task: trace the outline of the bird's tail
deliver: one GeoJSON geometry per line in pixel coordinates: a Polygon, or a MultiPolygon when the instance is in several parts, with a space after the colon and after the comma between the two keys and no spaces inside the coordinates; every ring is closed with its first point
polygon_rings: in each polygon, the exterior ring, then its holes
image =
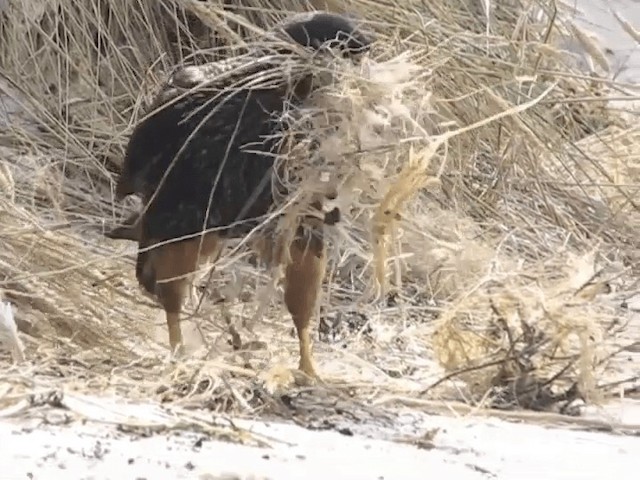
{"type": "Polygon", "coordinates": [[[139,241],[141,237],[141,226],[142,224],[139,212],[135,212],[126,219],[123,224],[103,234],[108,238],[116,240],[124,240],[139,241]]]}

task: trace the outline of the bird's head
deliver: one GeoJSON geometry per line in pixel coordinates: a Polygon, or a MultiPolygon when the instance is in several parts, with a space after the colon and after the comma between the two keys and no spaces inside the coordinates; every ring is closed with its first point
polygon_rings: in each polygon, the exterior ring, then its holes
{"type": "Polygon", "coordinates": [[[302,46],[310,48],[316,51],[327,48],[342,55],[346,58],[356,58],[370,49],[373,40],[369,34],[366,34],[347,16],[321,11],[293,15],[284,22],[279,28],[291,39],[302,46]]]}

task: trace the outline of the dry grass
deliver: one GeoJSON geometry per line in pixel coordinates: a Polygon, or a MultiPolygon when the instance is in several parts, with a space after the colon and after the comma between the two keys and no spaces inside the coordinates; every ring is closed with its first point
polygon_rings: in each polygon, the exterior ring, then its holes
{"type": "MultiPolygon", "coordinates": [[[[358,70],[345,66],[330,73],[337,82],[317,93],[307,119],[318,129],[331,124],[337,130],[323,135],[321,147],[330,184],[337,189],[344,222],[332,232],[332,256],[316,350],[322,374],[335,385],[368,400],[388,396],[458,398],[475,405],[544,409],[579,398],[595,402],[607,391],[603,385],[623,378],[614,354],[638,336],[638,321],[621,305],[634,286],[638,257],[638,212],[634,200],[638,174],[638,126],[607,106],[608,97],[625,98],[623,87],[576,70],[554,46],[554,39],[571,29],[562,25],[550,1],[514,0],[485,18],[483,2],[457,0],[399,3],[352,0],[338,3],[363,16],[380,37],[370,59],[358,70]]],[[[60,388],[156,399],[179,405],[246,412],[275,406],[271,393],[286,388],[297,349],[290,324],[272,305],[269,274],[240,261],[245,252],[237,248],[220,260],[212,280],[227,300],[221,305],[205,300],[190,323],[191,359],[178,363],[169,360],[161,311],[138,294],[129,246],[103,239],[100,231],[124,214],[111,195],[127,137],[149,93],[176,63],[216,59],[243,49],[241,35],[250,36],[301,5],[298,1],[239,0],[232,11],[215,2],[136,0],[41,2],[13,1],[0,27],[0,90],[17,112],[0,132],[2,173],[0,287],[14,306],[26,346],[27,365],[3,367],[7,400],[38,388],[60,388]],[[265,298],[269,309],[258,323],[248,322],[265,298]]],[[[299,166],[299,177],[313,183],[323,171],[308,163],[299,166]]]]}

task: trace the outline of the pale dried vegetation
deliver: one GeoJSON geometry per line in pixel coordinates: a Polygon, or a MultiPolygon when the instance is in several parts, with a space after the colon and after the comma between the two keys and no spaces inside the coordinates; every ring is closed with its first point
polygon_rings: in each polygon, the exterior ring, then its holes
{"type": "MultiPolygon", "coordinates": [[[[637,288],[639,215],[635,199],[640,161],[640,130],[637,119],[607,102],[633,96],[629,87],[605,80],[606,57],[590,44],[597,73],[578,72],[571,58],[554,46],[558,38],[577,29],[563,24],[552,0],[512,0],[484,13],[493,3],[475,0],[329,1],[329,8],[345,8],[364,18],[379,40],[369,58],[360,68],[343,65],[333,70],[334,84],[316,94],[308,116],[314,127],[335,126],[320,142],[326,168],[309,161],[298,165],[304,175],[324,173],[336,190],[344,221],[331,231],[331,258],[315,345],[319,370],[332,390],[375,405],[434,398],[500,408],[567,409],[577,401],[598,402],[615,387],[632,388],[637,382],[624,369],[640,331],[628,299],[637,288]]],[[[304,4],[297,0],[182,1],[178,0],[12,0],[0,23],[0,91],[10,121],[1,127],[0,289],[14,307],[27,361],[13,365],[9,349],[0,356],[4,401],[45,389],[106,393],[233,412],[271,411],[278,393],[292,393],[287,369],[296,363],[297,341],[271,286],[270,272],[251,266],[242,243],[219,260],[213,275],[203,275],[202,302],[190,302],[189,359],[169,361],[162,311],[140,295],[133,273],[132,244],[105,239],[101,233],[127,214],[111,195],[126,140],[150,92],[177,63],[216,59],[242,49],[242,42],[304,4]]]]}

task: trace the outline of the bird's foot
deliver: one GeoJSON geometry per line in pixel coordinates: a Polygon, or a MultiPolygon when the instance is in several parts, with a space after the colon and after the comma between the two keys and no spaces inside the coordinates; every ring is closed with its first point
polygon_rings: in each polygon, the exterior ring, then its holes
{"type": "Polygon", "coordinates": [[[185,358],[187,354],[185,345],[181,342],[173,347],[171,350],[171,359],[174,360],[184,359],[185,358]]]}
{"type": "Polygon", "coordinates": [[[298,369],[292,369],[292,373],[294,378],[295,384],[299,387],[325,386],[326,384],[311,365],[300,365],[298,369]]]}

